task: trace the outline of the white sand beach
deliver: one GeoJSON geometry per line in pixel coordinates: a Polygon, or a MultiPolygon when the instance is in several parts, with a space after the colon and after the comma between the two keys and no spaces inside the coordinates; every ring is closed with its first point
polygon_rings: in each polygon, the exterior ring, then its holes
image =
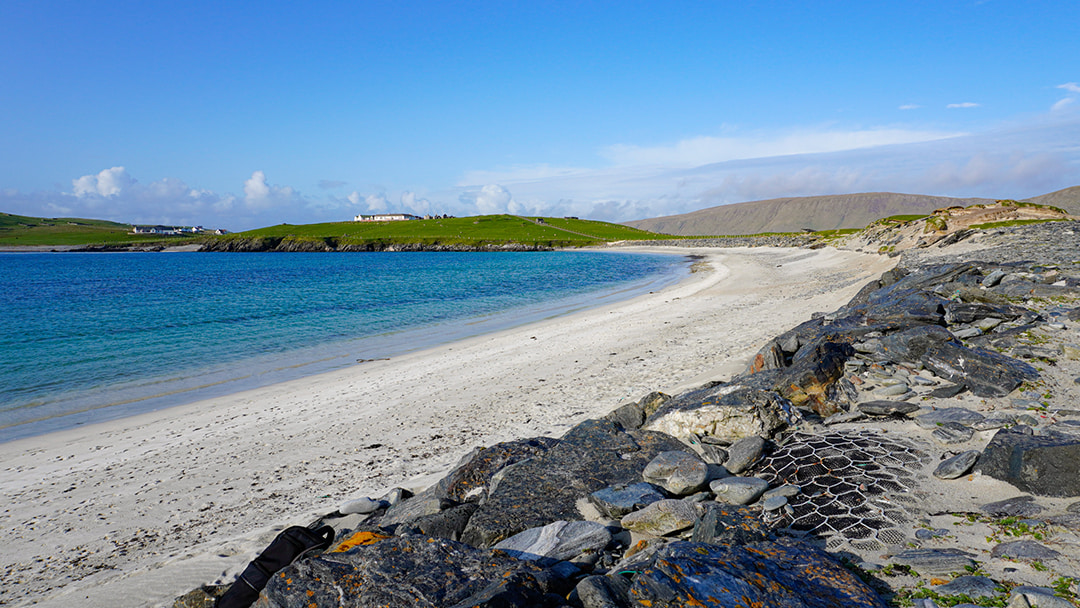
{"type": "Polygon", "coordinates": [[[583,420],[600,416],[655,389],[672,394],[705,382],[732,377],[767,339],[809,318],[812,312],[834,310],[896,262],[888,257],[837,250],[652,248],[647,251],[705,255],[689,278],[661,291],[574,314],[381,361],[130,418],[0,444],[0,547],[0,605],[127,607],[170,604],[175,596],[240,570],[284,525],[303,524],[353,498],[381,495],[395,487],[420,489],[434,482],[471,449],[514,438],[559,435],[583,420]]]}

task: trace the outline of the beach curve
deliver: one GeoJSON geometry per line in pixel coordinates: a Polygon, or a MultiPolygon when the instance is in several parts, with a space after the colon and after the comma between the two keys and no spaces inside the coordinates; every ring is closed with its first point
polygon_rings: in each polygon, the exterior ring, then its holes
{"type": "Polygon", "coordinates": [[[394,486],[419,489],[435,481],[470,449],[509,439],[541,435],[558,436],[581,420],[602,416],[620,404],[654,390],[672,393],[737,373],[765,340],[809,318],[812,311],[835,309],[896,262],[881,256],[833,250],[648,248],[636,251],[702,255],[699,272],[664,290],[566,316],[397,357],[194,404],[1,445],[4,547],[0,602],[18,605],[144,606],[165,603],[186,590],[243,567],[281,524],[303,523],[349,499],[383,493],[394,486]]]}

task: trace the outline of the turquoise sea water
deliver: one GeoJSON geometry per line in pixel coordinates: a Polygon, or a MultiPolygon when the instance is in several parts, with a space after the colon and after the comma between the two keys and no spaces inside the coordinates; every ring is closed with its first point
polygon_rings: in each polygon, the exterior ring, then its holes
{"type": "Polygon", "coordinates": [[[684,257],[590,252],[541,253],[309,253],[281,254],[128,253],[0,254],[0,441],[138,413],[356,364],[580,309],[664,286],[685,273],[684,257]]]}

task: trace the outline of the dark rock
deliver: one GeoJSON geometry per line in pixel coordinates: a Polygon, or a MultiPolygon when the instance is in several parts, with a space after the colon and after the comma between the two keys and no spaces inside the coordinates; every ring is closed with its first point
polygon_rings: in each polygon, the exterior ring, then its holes
{"type": "Polygon", "coordinates": [[[874,416],[902,416],[919,410],[919,406],[912,403],[883,400],[879,400],[859,403],[857,407],[860,412],[874,416]]]}
{"type": "Polygon", "coordinates": [[[583,608],[631,608],[628,596],[631,585],[630,580],[620,575],[611,575],[609,576],[589,576],[579,582],[576,588],[577,594],[583,608]]]}
{"type": "Polygon", "coordinates": [[[935,398],[942,399],[954,397],[967,389],[963,384],[948,384],[934,389],[930,391],[929,396],[935,398]]]}
{"type": "MultiPolygon", "coordinates": [[[[432,537],[454,540],[460,540],[461,535],[469,520],[478,507],[477,503],[465,503],[446,509],[438,513],[420,517],[403,526],[413,533],[417,533],[432,537]]],[[[405,530],[399,529],[396,534],[402,534],[405,530]]]]}
{"type": "Polygon", "coordinates": [[[734,505],[743,505],[752,503],[760,497],[768,488],[769,483],[763,479],[755,477],[730,477],[711,482],[710,488],[716,495],[716,501],[734,505]]]}
{"type": "Polygon", "coordinates": [[[648,431],[624,431],[613,422],[591,420],[582,423],[572,429],[551,449],[506,471],[498,485],[472,517],[462,536],[464,541],[475,546],[489,546],[520,531],[549,524],[555,521],[581,519],[575,502],[597,490],[614,485],[640,482],[642,470],[658,453],[684,448],[682,443],[670,436],[648,431]]]}
{"type": "Polygon", "coordinates": [[[671,396],[659,391],[654,391],[641,398],[638,403],[642,408],[646,418],[653,415],[656,411],[672,398],[671,396]]]}
{"type": "Polygon", "coordinates": [[[929,348],[920,361],[937,375],[950,381],[963,384],[974,394],[980,397],[1004,397],[1026,380],[1033,380],[1039,377],[1038,372],[1030,365],[995,352],[979,348],[968,348],[956,341],[951,341],[929,348]]]}
{"type": "Polygon", "coordinates": [[[1020,560],[1047,560],[1054,559],[1060,556],[1060,553],[1032,540],[1019,540],[1017,541],[1007,542],[996,545],[991,551],[991,557],[997,558],[1004,557],[1020,560]]]}
{"type": "Polygon", "coordinates": [[[1034,497],[1030,496],[1018,496],[1012,498],[983,505],[979,508],[984,512],[992,516],[1007,517],[1032,517],[1039,514],[1044,510],[1042,506],[1034,502],[1034,497]]]}
{"type": "Polygon", "coordinates": [[[940,595],[965,595],[971,598],[993,597],[1004,594],[1004,589],[991,579],[983,576],[960,576],[945,584],[934,588],[934,592],[940,595]]]}
{"type": "Polygon", "coordinates": [[[1017,306],[1005,305],[994,305],[978,303],[971,303],[951,302],[945,305],[945,321],[950,324],[968,324],[984,319],[990,318],[1010,321],[1018,319],[1028,312],[1026,309],[1017,306]]]}
{"type": "Polygon", "coordinates": [[[840,411],[837,404],[828,398],[828,390],[831,385],[844,376],[844,362],[855,354],[851,344],[830,341],[802,348],[792,362],[791,366],[783,371],[775,387],[778,393],[798,407],[808,407],[823,417],[840,411]]]}
{"type": "Polygon", "coordinates": [[[892,361],[896,362],[921,360],[928,350],[953,339],[952,333],[942,327],[935,325],[915,327],[894,333],[881,339],[880,343],[884,354],[892,361]]]}
{"type": "Polygon", "coordinates": [[[932,474],[939,479],[955,479],[964,475],[970,471],[977,461],[981,453],[979,450],[969,450],[956,455],[940,462],[932,474]]]}
{"type": "Polygon", "coordinates": [[[1080,513],[1080,501],[1078,501],[1070,504],[1066,507],[1066,511],[1072,513],[1080,513]]]}
{"type": "Polygon", "coordinates": [[[901,565],[905,565],[922,574],[942,575],[965,571],[969,566],[974,567],[975,563],[973,554],[957,549],[910,549],[895,555],[891,558],[892,562],[901,565]]]}
{"type": "Polygon", "coordinates": [[[765,440],[758,436],[749,436],[741,439],[737,441],[728,448],[728,457],[724,464],[725,468],[730,472],[737,475],[747,470],[760,459],[765,447],[765,440]]]}
{"type": "Polygon", "coordinates": [[[721,465],[729,459],[729,454],[725,449],[713,444],[703,442],[699,444],[701,451],[701,458],[708,464],[717,465],[721,465]]]}
{"type": "Polygon", "coordinates": [[[472,452],[452,471],[435,486],[434,496],[438,498],[448,498],[457,502],[463,502],[470,496],[485,488],[494,474],[505,467],[543,453],[558,443],[558,440],[547,437],[534,438],[503,442],[487,448],[480,448],[472,452]]]}
{"type": "Polygon", "coordinates": [[[997,285],[1006,274],[1002,269],[995,269],[983,278],[981,284],[986,287],[993,287],[997,285]]]}
{"type": "Polygon", "coordinates": [[[311,605],[352,608],[390,606],[462,606],[497,605],[490,601],[497,596],[528,603],[504,603],[503,606],[540,605],[546,593],[555,590],[558,581],[539,567],[497,551],[477,549],[458,542],[415,535],[389,538],[373,544],[357,546],[343,552],[325,553],[318,557],[298,561],[272,577],[256,604],[260,608],[306,608],[311,605]]]}
{"type": "Polygon", "coordinates": [[[599,552],[612,540],[611,532],[602,524],[589,521],[558,521],[543,527],[535,528],[519,533],[496,544],[494,548],[504,551],[511,556],[528,561],[536,561],[542,564],[549,564],[560,561],[570,560],[585,552],[599,552]]]}
{"type": "Polygon", "coordinates": [[[936,428],[940,425],[947,422],[953,422],[962,424],[968,426],[978,422],[985,418],[982,414],[963,408],[954,407],[937,409],[915,417],[915,421],[920,427],[928,429],[936,428]]]}
{"type": "Polygon", "coordinates": [[[644,408],[638,402],[622,405],[605,416],[604,419],[617,423],[623,428],[629,430],[639,429],[644,424],[645,418],[644,408]]]}
{"type": "Polygon", "coordinates": [[[645,468],[643,472],[644,480],[662,487],[669,492],[677,496],[683,496],[695,493],[705,485],[708,477],[708,468],[705,462],[696,456],[681,450],[664,452],[657,455],[645,468]]]}
{"type": "Polygon", "coordinates": [[[843,606],[847,608],[885,608],[882,600],[853,574],[821,550],[788,538],[773,542],[760,542],[742,546],[719,546],[701,543],[675,542],[664,548],[652,566],[635,577],[629,596],[638,605],[656,608],[698,605],[719,606],[768,606],[772,608],[819,608],[843,606]]]}
{"type": "Polygon", "coordinates": [[[743,544],[770,539],[771,535],[770,529],[754,510],[744,506],[728,505],[714,502],[704,504],[704,513],[695,523],[691,541],[715,544],[743,544]]]}
{"type": "Polygon", "coordinates": [[[1019,432],[1015,429],[1003,429],[998,431],[985,448],[977,469],[984,474],[1010,483],[1023,491],[1039,495],[1065,497],[1080,495],[1080,440],[1074,436],[1057,433],[1036,436],[1019,432]]]}
{"type": "Polygon", "coordinates": [[[691,503],[685,501],[672,499],[666,499],[652,503],[639,511],[631,513],[623,517],[620,523],[624,528],[634,531],[658,536],[662,536],[689,528],[693,526],[698,517],[697,508],[691,503]]]}
{"type": "Polygon", "coordinates": [[[751,374],[770,369],[779,369],[785,367],[785,357],[782,349],[776,340],[772,340],[763,347],[755,356],[751,361],[750,365],[746,372],[751,374]]]}
{"type": "Polygon", "coordinates": [[[644,482],[627,485],[614,486],[595,491],[589,495],[589,499],[607,518],[618,519],[631,512],[642,508],[652,503],[667,498],[657,487],[644,482]]]}
{"type": "Polygon", "coordinates": [[[1029,606],[1033,608],[1074,608],[1074,604],[1066,599],[1056,596],[1054,590],[1046,587],[1023,586],[1019,586],[1012,589],[1008,606],[1012,607],[1023,606],[1029,606]],[[1017,597],[1023,597],[1026,603],[1017,603],[1017,597]]]}
{"type": "Polygon", "coordinates": [[[931,434],[935,439],[945,444],[952,444],[963,443],[970,440],[974,434],[974,429],[957,422],[942,422],[937,425],[931,434]]]}

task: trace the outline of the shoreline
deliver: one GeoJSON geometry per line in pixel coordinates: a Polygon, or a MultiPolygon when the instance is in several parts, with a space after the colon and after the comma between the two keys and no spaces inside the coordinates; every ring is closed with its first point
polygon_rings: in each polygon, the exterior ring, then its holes
{"type": "Polygon", "coordinates": [[[379,495],[396,486],[417,490],[433,482],[471,449],[509,439],[542,435],[557,436],[581,420],[602,416],[624,402],[656,390],[672,393],[738,373],[762,342],[804,320],[815,310],[833,310],[896,262],[876,255],[833,250],[649,248],[641,252],[701,254],[710,267],[655,293],[395,357],[215,399],[1,444],[4,535],[3,601],[10,604],[113,606],[152,606],[244,566],[282,523],[302,523],[359,496],[379,495]]]}

